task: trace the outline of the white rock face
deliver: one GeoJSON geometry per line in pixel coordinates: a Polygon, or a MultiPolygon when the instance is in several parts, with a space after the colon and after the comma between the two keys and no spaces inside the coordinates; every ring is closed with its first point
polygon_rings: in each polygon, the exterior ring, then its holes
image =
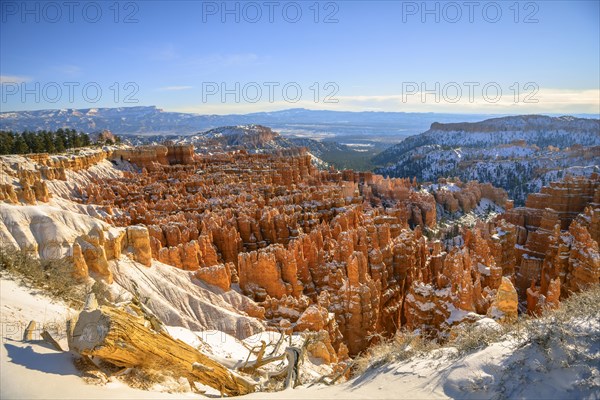
{"type": "Polygon", "coordinates": [[[231,335],[239,339],[245,338],[265,330],[264,325],[257,319],[247,316],[242,310],[246,309],[253,301],[233,290],[227,292],[215,291],[212,287],[193,277],[193,272],[181,270],[154,260],[150,269],[126,257],[108,262],[114,277],[115,284],[132,293],[136,291],[161,321],[170,326],[181,326],[196,331],[217,330],[231,335]]]}
{"type": "Polygon", "coordinates": [[[38,255],[43,258],[58,258],[68,255],[76,238],[82,235],[87,234],[94,230],[105,231],[111,227],[104,222],[89,216],[62,209],[51,205],[45,205],[25,206],[0,203],[0,238],[2,244],[20,248],[38,255]]]}

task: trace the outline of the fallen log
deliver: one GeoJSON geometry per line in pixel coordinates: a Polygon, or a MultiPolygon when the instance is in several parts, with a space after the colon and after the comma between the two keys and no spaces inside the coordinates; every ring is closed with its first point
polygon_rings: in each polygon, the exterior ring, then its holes
{"type": "Polygon", "coordinates": [[[130,305],[126,309],[103,306],[96,309],[86,308],[80,313],[73,331],[72,344],[75,351],[84,356],[97,357],[122,367],[142,367],[168,370],[179,375],[219,390],[223,394],[230,396],[247,394],[255,391],[255,383],[230,370],[182,341],[174,339],[164,331],[154,331],[152,325],[135,306],[130,305]]]}

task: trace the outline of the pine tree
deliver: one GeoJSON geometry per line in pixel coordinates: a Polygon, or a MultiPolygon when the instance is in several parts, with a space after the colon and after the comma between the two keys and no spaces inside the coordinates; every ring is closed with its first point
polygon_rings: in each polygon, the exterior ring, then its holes
{"type": "Polygon", "coordinates": [[[25,140],[22,135],[17,135],[17,137],[16,137],[13,145],[13,149],[12,153],[17,154],[25,154],[30,153],[30,150],[25,140]]]}
{"type": "Polygon", "coordinates": [[[59,134],[57,133],[54,137],[54,147],[56,152],[64,152],[66,148],[64,133],[63,134],[59,134]]]}

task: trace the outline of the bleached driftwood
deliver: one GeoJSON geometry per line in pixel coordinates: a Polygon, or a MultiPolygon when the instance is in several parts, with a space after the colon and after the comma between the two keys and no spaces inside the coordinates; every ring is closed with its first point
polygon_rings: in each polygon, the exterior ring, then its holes
{"type": "Polygon", "coordinates": [[[144,316],[144,312],[132,303],[126,309],[104,306],[94,309],[84,309],[79,315],[71,340],[74,350],[84,356],[97,357],[123,367],[140,367],[166,369],[176,374],[219,390],[223,394],[231,396],[247,394],[255,391],[255,383],[230,370],[187,344],[168,335],[164,330],[156,331],[153,326],[144,316]]]}

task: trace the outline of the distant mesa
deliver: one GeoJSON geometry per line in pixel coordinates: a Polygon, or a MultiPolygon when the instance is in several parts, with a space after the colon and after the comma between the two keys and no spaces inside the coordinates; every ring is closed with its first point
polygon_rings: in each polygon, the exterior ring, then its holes
{"type": "Polygon", "coordinates": [[[497,118],[473,123],[433,123],[427,132],[409,137],[400,143],[385,150],[374,157],[371,161],[380,167],[374,171],[387,176],[394,177],[415,176],[421,181],[435,181],[440,177],[457,177],[463,181],[474,180],[491,183],[495,186],[504,188],[517,205],[522,205],[529,193],[539,191],[542,186],[566,175],[589,175],[600,167],[600,120],[569,117],[555,117],[529,115],[497,118]]]}

